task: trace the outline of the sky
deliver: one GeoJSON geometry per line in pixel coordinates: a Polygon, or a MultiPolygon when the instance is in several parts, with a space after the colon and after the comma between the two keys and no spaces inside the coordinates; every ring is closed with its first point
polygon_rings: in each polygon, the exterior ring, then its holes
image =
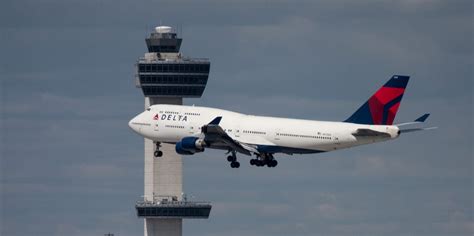
{"type": "Polygon", "coordinates": [[[400,123],[412,120],[425,113],[432,113],[427,125],[439,126],[437,130],[407,134],[393,141],[322,154],[295,156],[277,155],[278,168],[260,168],[249,166],[247,157],[241,156],[241,169],[230,169],[222,151],[209,151],[184,158],[184,190],[198,200],[212,201],[213,207],[209,220],[184,220],[184,235],[328,235],[332,236],[367,235],[474,235],[473,190],[473,1],[410,0],[390,1],[361,0],[319,1],[230,1],[80,0],[5,0],[0,2],[0,79],[0,139],[0,234],[6,236],[41,235],[101,235],[111,232],[118,236],[143,234],[143,222],[135,216],[134,204],[143,193],[143,139],[129,129],[127,121],[143,110],[143,94],[134,86],[134,62],[146,52],[144,38],[155,25],[180,26],[183,39],[182,52],[185,56],[210,58],[211,70],[206,91],[201,99],[186,99],[184,103],[221,108],[250,114],[321,120],[345,120],[376,90],[395,73],[412,76],[395,121],[400,123]]]}

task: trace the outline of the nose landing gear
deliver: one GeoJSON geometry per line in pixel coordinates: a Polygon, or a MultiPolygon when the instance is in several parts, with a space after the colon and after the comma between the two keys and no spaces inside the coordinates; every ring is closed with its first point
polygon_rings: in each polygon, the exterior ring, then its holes
{"type": "Polygon", "coordinates": [[[163,152],[159,150],[161,146],[162,145],[158,142],[155,142],[156,147],[154,153],[154,157],[161,157],[163,154],[163,152]]]}

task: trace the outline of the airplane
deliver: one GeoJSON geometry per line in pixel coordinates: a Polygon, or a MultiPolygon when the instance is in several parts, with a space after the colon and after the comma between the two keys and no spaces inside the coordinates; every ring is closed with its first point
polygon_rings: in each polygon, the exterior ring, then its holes
{"type": "Polygon", "coordinates": [[[177,153],[183,155],[191,155],[202,152],[209,148],[227,151],[227,158],[232,168],[239,168],[240,164],[237,159],[237,153],[256,157],[250,160],[250,165],[276,167],[278,163],[273,154],[281,153],[290,155],[297,154],[309,154],[326,152],[395,139],[404,133],[433,129],[437,127],[419,128],[403,128],[407,126],[423,123],[428,118],[429,114],[425,114],[411,122],[392,125],[410,77],[402,75],[394,75],[354,113],[346,120],[338,122],[295,119],[248,115],[221,109],[193,106],[157,104],[151,106],[131,120],[128,125],[134,131],[145,138],[153,140],[156,146],[154,157],[160,157],[164,154],[160,151],[161,143],[173,144],[177,153]]]}

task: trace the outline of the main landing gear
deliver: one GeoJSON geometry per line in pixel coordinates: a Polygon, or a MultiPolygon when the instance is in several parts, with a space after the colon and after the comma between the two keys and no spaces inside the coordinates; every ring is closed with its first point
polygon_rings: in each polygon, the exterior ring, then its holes
{"type": "Polygon", "coordinates": [[[161,157],[163,154],[163,152],[159,150],[161,146],[160,142],[155,142],[156,148],[154,152],[154,157],[161,157]]]}
{"type": "MultiPolygon", "coordinates": [[[[278,163],[274,158],[272,154],[268,153],[264,153],[262,154],[258,154],[256,155],[256,159],[251,159],[249,164],[254,165],[260,167],[264,166],[271,167],[275,167],[279,164],[278,163]]],[[[231,163],[230,164],[231,168],[239,168],[241,164],[237,161],[236,152],[234,151],[230,151],[231,153],[232,154],[227,157],[227,161],[231,163]]]]}
{"type": "Polygon", "coordinates": [[[237,161],[236,152],[234,151],[232,151],[232,155],[230,155],[227,157],[227,161],[231,163],[230,164],[231,168],[238,168],[240,167],[240,163],[237,161]]]}
{"type": "Polygon", "coordinates": [[[260,167],[264,166],[266,165],[268,167],[275,167],[279,164],[278,163],[274,158],[272,154],[260,154],[256,156],[256,159],[252,159],[250,160],[250,164],[253,165],[260,167]]]}

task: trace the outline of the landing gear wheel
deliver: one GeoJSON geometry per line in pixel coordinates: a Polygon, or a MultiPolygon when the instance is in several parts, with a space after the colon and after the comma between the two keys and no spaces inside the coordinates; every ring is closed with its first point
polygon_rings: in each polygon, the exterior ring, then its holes
{"type": "Polygon", "coordinates": [[[270,167],[276,167],[278,163],[276,160],[271,160],[267,162],[267,166],[270,167]]]}
{"type": "Polygon", "coordinates": [[[278,165],[278,161],[274,160],[273,160],[269,163],[271,163],[271,167],[276,167],[278,165]]]}
{"type": "Polygon", "coordinates": [[[155,151],[154,154],[155,157],[161,157],[163,155],[162,151],[155,151]]]}
{"type": "Polygon", "coordinates": [[[232,161],[230,165],[231,167],[232,168],[239,168],[240,167],[240,163],[235,161],[233,163],[232,161]]]}
{"type": "Polygon", "coordinates": [[[161,145],[159,142],[155,142],[156,148],[154,154],[155,157],[161,157],[163,155],[162,151],[159,150],[159,149],[161,145]]]}
{"type": "Polygon", "coordinates": [[[235,162],[236,160],[236,158],[234,156],[230,155],[227,157],[228,162],[235,162]]]}
{"type": "Polygon", "coordinates": [[[251,159],[250,161],[250,165],[253,165],[251,166],[256,165],[256,160],[255,159],[251,159]]]}
{"type": "Polygon", "coordinates": [[[267,160],[265,163],[268,168],[274,167],[272,165],[272,161],[271,160],[267,160]]]}

